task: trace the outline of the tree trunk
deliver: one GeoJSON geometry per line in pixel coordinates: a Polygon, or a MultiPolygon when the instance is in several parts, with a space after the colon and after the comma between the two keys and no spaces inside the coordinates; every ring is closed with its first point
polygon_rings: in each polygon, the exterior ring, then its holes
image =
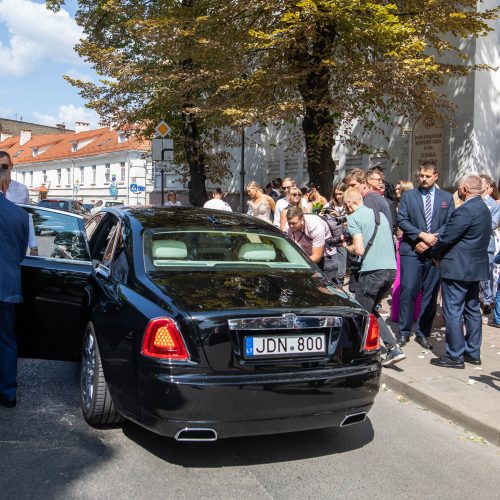
{"type": "Polygon", "coordinates": [[[294,55],[298,65],[304,72],[304,76],[298,84],[298,89],[303,100],[305,112],[302,122],[302,128],[305,140],[309,179],[315,184],[322,195],[329,199],[335,174],[335,164],[332,157],[332,149],[335,143],[336,122],[331,110],[332,104],[330,93],[330,76],[329,69],[322,64],[323,59],[333,44],[337,36],[335,25],[316,25],[316,36],[312,45],[304,38],[299,37],[297,41],[297,49],[294,55]]]}
{"type": "Polygon", "coordinates": [[[305,138],[308,167],[309,180],[317,186],[320,193],[328,199],[331,194],[333,182],[335,174],[335,164],[332,158],[332,149],[334,144],[334,140],[330,122],[325,113],[306,106],[306,112],[302,122],[302,127],[305,138]],[[327,133],[332,133],[331,137],[324,137],[327,133]]]}
{"type": "Polygon", "coordinates": [[[188,184],[189,192],[189,201],[193,206],[202,207],[207,200],[206,182],[204,156],[195,118],[192,113],[183,112],[183,125],[184,147],[189,168],[190,174],[190,180],[188,184]]]}

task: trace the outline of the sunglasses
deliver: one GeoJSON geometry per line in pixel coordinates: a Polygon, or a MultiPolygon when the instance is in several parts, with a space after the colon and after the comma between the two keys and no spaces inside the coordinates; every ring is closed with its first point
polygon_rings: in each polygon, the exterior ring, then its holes
{"type": "Polygon", "coordinates": [[[301,196],[301,193],[293,193],[289,195],[293,197],[297,197],[301,196]]]}

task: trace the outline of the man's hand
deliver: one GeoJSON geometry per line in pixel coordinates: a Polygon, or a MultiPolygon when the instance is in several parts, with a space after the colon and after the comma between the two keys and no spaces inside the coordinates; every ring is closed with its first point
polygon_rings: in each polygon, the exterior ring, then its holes
{"type": "Polygon", "coordinates": [[[435,245],[438,239],[437,234],[433,234],[429,233],[421,232],[418,237],[425,243],[430,247],[435,245]]]}
{"type": "Polygon", "coordinates": [[[428,245],[422,241],[418,243],[417,244],[415,247],[415,251],[418,253],[422,253],[429,249],[430,247],[430,245],[428,245]]]}
{"type": "Polygon", "coordinates": [[[34,247],[30,249],[30,255],[33,256],[39,256],[38,249],[38,247],[34,247]]]}

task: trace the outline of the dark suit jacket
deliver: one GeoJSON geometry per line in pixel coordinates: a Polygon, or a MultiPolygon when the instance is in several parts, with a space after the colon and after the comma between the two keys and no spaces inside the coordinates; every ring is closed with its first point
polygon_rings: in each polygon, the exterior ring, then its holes
{"type": "MultiPolygon", "coordinates": [[[[425,211],[421,191],[418,189],[413,189],[403,193],[400,202],[398,216],[398,226],[403,232],[403,237],[400,246],[400,255],[405,256],[418,256],[419,254],[415,251],[415,247],[419,240],[418,235],[422,232],[427,232],[425,217],[425,211]]],[[[431,229],[431,233],[440,233],[454,211],[454,204],[452,195],[446,191],[436,188],[435,191],[431,229]]],[[[430,251],[424,252],[430,259],[430,251]]]]}
{"type": "Polygon", "coordinates": [[[29,223],[28,214],[21,208],[6,199],[2,192],[0,194],[0,240],[1,244],[0,261],[0,301],[3,302],[15,303],[22,302],[21,277],[21,269],[20,264],[27,252],[29,231],[29,223]]]}
{"type": "Polygon", "coordinates": [[[432,249],[432,256],[440,261],[441,278],[463,281],[480,281],[489,279],[488,274],[489,267],[488,250],[491,228],[491,213],[481,197],[477,196],[468,200],[452,214],[448,223],[440,235],[437,243],[432,249]]]}

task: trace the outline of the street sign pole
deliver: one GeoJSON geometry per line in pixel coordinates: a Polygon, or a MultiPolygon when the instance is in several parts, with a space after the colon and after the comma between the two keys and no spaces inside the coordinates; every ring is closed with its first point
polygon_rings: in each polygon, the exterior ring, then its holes
{"type": "Polygon", "coordinates": [[[165,202],[164,197],[164,175],[165,171],[163,168],[160,170],[161,174],[161,204],[163,207],[165,202]]]}

